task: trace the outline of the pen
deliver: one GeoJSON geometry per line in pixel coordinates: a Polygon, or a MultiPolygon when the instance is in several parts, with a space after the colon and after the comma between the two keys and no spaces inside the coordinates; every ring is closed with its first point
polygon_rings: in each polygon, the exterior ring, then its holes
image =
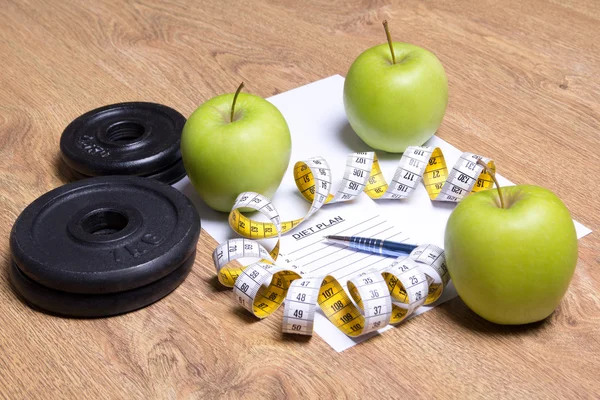
{"type": "Polygon", "coordinates": [[[324,237],[329,241],[334,243],[346,245],[350,248],[374,254],[379,254],[385,256],[391,256],[395,257],[408,254],[418,246],[416,245],[408,244],[397,242],[380,239],[362,237],[352,236],[340,236],[330,235],[324,237]]]}

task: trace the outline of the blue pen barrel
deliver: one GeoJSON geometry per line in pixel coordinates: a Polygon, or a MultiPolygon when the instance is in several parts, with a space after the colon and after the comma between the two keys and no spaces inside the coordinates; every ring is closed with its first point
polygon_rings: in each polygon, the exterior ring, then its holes
{"type": "Polygon", "coordinates": [[[395,257],[408,254],[417,247],[416,245],[400,243],[400,242],[387,241],[380,239],[356,237],[351,237],[349,244],[349,247],[360,251],[383,255],[384,256],[388,256],[395,257]]]}
{"type": "Polygon", "coordinates": [[[351,247],[357,250],[362,251],[374,253],[375,252],[381,254],[378,250],[379,250],[383,243],[383,240],[379,239],[358,237],[351,237],[350,243],[350,247],[351,247]]]}
{"type": "Polygon", "coordinates": [[[400,255],[404,254],[408,255],[417,247],[416,245],[401,243],[399,242],[383,241],[383,249],[384,249],[392,254],[385,254],[388,255],[400,255]]]}

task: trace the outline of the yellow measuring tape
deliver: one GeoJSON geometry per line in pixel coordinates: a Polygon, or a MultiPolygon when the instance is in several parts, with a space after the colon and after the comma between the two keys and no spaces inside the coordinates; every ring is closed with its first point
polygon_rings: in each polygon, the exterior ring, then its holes
{"type": "Polygon", "coordinates": [[[420,245],[407,257],[397,259],[382,271],[371,270],[358,275],[345,282],[349,292],[332,276],[305,276],[301,266],[292,261],[284,267],[277,264],[281,235],[293,229],[320,209],[324,204],[349,201],[363,192],[373,199],[401,199],[409,196],[422,180],[431,200],[457,202],[470,193],[492,188],[493,180],[477,161],[481,160],[494,172],[495,166],[492,160],[470,153],[463,153],[449,172],[440,148],[424,147],[409,147],[402,155],[391,183],[386,182],[374,151],[348,154],[342,185],[333,195],[331,173],[326,159],[317,157],[295,163],[294,180],[303,197],[312,204],[304,218],[288,221],[281,221],[280,215],[269,199],[257,193],[246,192],[239,195],[229,215],[229,226],[243,237],[230,240],[218,246],[212,254],[219,280],[223,285],[233,288],[236,299],[242,306],[259,318],[264,318],[272,314],[285,301],[283,324],[283,332],[309,335],[313,333],[314,316],[318,305],[329,320],[348,336],[356,337],[404,320],[420,306],[433,303],[440,297],[449,280],[443,249],[433,245],[420,245]],[[259,211],[270,222],[262,222],[250,219],[240,212],[241,208],[259,211]],[[278,238],[274,247],[270,252],[253,239],[278,238]],[[241,258],[259,258],[259,261],[245,267],[231,262],[241,258]]]}

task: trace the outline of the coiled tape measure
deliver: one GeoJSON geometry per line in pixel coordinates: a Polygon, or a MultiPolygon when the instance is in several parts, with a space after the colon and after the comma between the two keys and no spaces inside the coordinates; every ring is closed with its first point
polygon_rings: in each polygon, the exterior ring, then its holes
{"type": "Polygon", "coordinates": [[[346,283],[349,294],[333,276],[305,276],[301,266],[292,261],[286,266],[277,265],[281,235],[293,229],[318,211],[324,204],[350,201],[364,191],[371,199],[400,199],[410,196],[422,179],[431,200],[457,202],[470,193],[493,188],[493,179],[477,161],[485,163],[491,171],[496,171],[493,160],[470,153],[463,153],[449,172],[441,149],[430,147],[410,147],[403,153],[390,185],[383,176],[376,154],[372,151],[348,154],[342,185],[333,195],[331,173],[326,159],[317,157],[295,163],[294,180],[303,197],[312,204],[303,218],[284,222],[269,199],[257,193],[246,192],[239,195],[229,215],[229,226],[242,236],[219,245],[213,254],[219,282],[232,289],[239,304],[259,318],[265,318],[277,310],[284,301],[283,332],[309,335],[313,333],[314,316],[318,305],[329,320],[348,336],[356,337],[404,320],[420,306],[433,303],[440,297],[449,279],[443,249],[433,245],[420,245],[407,257],[397,259],[382,271],[371,270],[352,277],[346,283]],[[262,222],[250,219],[240,212],[241,207],[258,211],[270,221],[262,222]],[[273,250],[268,251],[254,239],[278,238],[273,250]],[[261,260],[245,267],[232,264],[234,260],[253,257],[261,260]]]}

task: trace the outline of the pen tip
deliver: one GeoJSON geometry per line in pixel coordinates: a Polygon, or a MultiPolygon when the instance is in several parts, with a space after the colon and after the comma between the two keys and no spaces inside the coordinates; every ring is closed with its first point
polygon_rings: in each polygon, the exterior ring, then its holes
{"type": "Polygon", "coordinates": [[[341,236],[335,235],[326,235],[325,238],[332,241],[344,240],[345,238],[341,236]]]}

